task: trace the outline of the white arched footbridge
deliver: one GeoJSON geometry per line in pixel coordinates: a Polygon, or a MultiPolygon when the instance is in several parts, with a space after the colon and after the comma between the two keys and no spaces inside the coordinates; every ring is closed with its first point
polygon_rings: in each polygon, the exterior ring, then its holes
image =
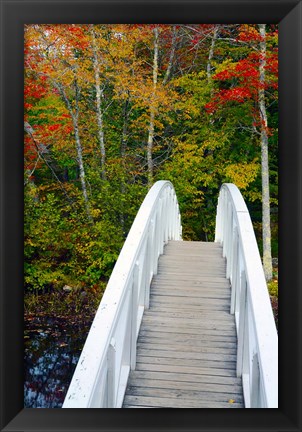
{"type": "Polygon", "coordinates": [[[204,408],[278,408],[278,339],[268,292],[261,261],[249,213],[241,194],[234,184],[223,184],[219,195],[216,222],[215,242],[190,242],[181,240],[181,223],[177,199],[172,184],[167,181],[158,181],[149,191],[137,215],[114,268],[86,341],[62,408],[204,408]]]}

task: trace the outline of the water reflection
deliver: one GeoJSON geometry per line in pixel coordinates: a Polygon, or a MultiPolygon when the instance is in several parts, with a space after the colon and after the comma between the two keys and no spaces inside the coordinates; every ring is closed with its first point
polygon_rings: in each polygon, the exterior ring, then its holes
{"type": "Polygon", "coordinates": [[[25,408],[59,408],[62,406],[66,393],[90,327],[90,322],[78,324],[74,322],[70,323],[66,319],[34,318],[30,321],[27,321],[25,327],[25,369],[24,392],[24,404],[25,408]]]}

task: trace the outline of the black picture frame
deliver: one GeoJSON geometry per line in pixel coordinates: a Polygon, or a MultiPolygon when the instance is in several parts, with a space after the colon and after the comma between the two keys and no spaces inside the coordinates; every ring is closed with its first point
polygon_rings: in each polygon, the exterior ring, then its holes
{"type": "Polygon", "coordinates": [[[0,264],[1,284],[1,431],[140,431],[241,430],[301,431],[301,312],[301,219],[301,175],[302,171],[301,160],[301,1],[293,0],[211,0],[179,1],[175,0],[151,1],[146,0],[126,1],[69,0],[61,1],[1,0],[1,144],[0,148],[1,174],[1,260],[0,264]],[[95,23],[177,23],[183,22],[198,23],[279,23],[280,70],[280,128],[279,132],[280,142],[279,158],[280,162],[280,214],[279,281],[280,286],[279,337],[279,409],[254,410],[163,409],[155,413],[151,410],[69,409],[23,409],[23,143],[23,25],[33,23],[89,23],[95,23]]]}

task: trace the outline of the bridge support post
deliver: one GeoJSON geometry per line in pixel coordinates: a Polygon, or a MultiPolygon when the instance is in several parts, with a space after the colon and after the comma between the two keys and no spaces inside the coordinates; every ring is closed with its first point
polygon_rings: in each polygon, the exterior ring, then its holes
{"type": "Polygon", "coordinates": [[[108,408],[115,408],[116,399],[115,394],[115,374],[116,352],[116,342],[114,338],[112,338],[109,345],[108,354],[108,370],[107,377],[108,383],[107,381],[108,391],[108,408]]]}
{"type": "Polygon", "coordinates": [[[241,293],[240,298],[239,312],[238,333],[237,361],[237,377],[241,377],[243,369],[243,357],[245,346],[245,338],[247,319],[246,313],[246,309],[247,301],[246,303],[247,285],[246,277],[244,272],[242,270],[240,280],[240,289],[241,293]]]}
{"type": "Polygon", "coordinates": [[[251,408],[258,408],[259,406],[260,383],[259,366],[258,357],[257,353],[255,353],[252,360],[252,373],[251,394],[251,408]]]}
{"type": "Polygon", "coordinates": [[[238,228],[234,227],[233,238],[233,258],[232,262],[231,283],[231,304],[230,313],[233,314],[235,313],[235,301],[238,287],[240,271],[239,265],[238,248],[239,248],[238,235],[237,229],[238,228]]]}
{"type": "Polygon", "coordinates": [[[132,310],[131,317],[131,335],[130,358],[130,366],[131,370],[134,370],[136,365],[136,350],[137,328],[137,321],[138,317],[137,313],[138,309],[138,293],[139,271],[139,265],[136,261],[133,272],[132,293],[132,302],[131,306],[132,310]]]}

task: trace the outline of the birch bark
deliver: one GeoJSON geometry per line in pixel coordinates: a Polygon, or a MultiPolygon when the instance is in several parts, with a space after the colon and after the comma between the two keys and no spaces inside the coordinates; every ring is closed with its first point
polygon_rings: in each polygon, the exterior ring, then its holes
{"type": "Polygon", "coordinates": [[[207,77],[208,83],[211,88],[211,92],[213,93],[212,84],[212,78],[211,80],[212,75],[211,71],[212,65],[212,61],[214,53],[215,44],[218,36],[219,26],[220,25],[215,25],[214,27],[212,39],[208,57],[207,68],[207,77]]]}
{"type": "Polygon", "coordinates": [[[159,32],[156,26],[153,31],[154,33],[154,43],[153,66],[153,89],[151,97],[150,106],[150,112],[148,133],[147,150],[148,175],[148,187],[151,188],[153,181],[153,161],[152,157],[154,136],[154,124],[156,109],[156,105],[155,101],[157,85],[158,77],[158,52],[159,46],[158,42],[159,36],[159,32]]]}
{"type": "Polygon", "coordinates": [[[93,58],[93,62],[95,78],[96,100],[96,110],[98,129],[98,136],[101,155],[101,171],[102,179],[105,180],[106,178],[106,170],[105,166],[106,158],[105,144],[104,133],[103,118],[103,114],[101,104],[101,98],[103,94],[103,90],[101,89],[100,74],[100,65],[98,57],[97,47],[95,34],[94,27],[93,23],[90,27],[90,30],[92,38],[93,58]]]}
{"type": "Polygon", "coordinates": [[[71,116],[73,125],[77,154],[77,159],[79,170],[79,174],[81,185],[87,216],[90,222],[93,222],[87,191],[86,178],[83,160],[82,146],[79,131],[78,121],[79,113],[79,104],[78,106],[79,98],[79,89],[78,84],[76,78],[74,79],[75,97],[74,101],[75,103],[75,108],[73,108],[62,84],[58,83],[57,81],[53,81],[55,86],[59,91],[62,97],[71,116]]]}
{"type": "Polygon", "coordinates": [[[164,86],[166,84],[170,77],[172,69],[175,53],[176,48],[177,34],[177,29],[175,25],[173,28],[173,35],[172,39],[171,48],[168,65],[167,68],[166,73],[162,82],[164,86]]]}
{"type": "Polygon", "coordinates": [[[262,226],[263,248],[263,266],[266,279],[268,282],[272,277],[272,267],[271,244],[270,212],[269,172],[268,148],[267,119],[267,115],[265,101],[265,77],[266,55],[266,24],[259,24],[259,31],[261,36],[260,47],[260,63],[259,68],[260,82],[258,94],[259,102],[259,112],[261,123],[261,164],[262,186],[262,226]]]}

